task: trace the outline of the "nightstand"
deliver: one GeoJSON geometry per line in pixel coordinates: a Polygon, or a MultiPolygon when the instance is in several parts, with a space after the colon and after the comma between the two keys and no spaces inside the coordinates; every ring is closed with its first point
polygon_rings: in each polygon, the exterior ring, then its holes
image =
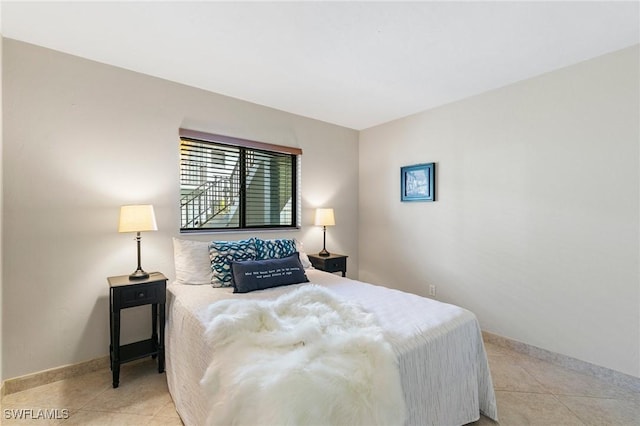
{"type": "Polygon", "coordinates": [[[113,376],[113,388],[117,388],[119,384],[120,364],[149,356],[158,359],[158,373],[164,373],[164,336],[165,318],[166,284],[167,279],[161,272],[149,273],[149,278],[140,280],[130,280],[128,275],[108,277],[110,289],[110,352],[111,368],[113,376]],[[152,333],[150,339],[120,346],[120,313],[121,309],[151,304],[152,310],[152,333]]]}
{"type": "Polygon", "coordinates": [[[331,254],[328,256],[320,256],[316,254],[307,254],[314,268],[324,271],[329,272],[341,272],[343,277],[347,276],[346,275],[347,267],[347,257],[349,256],[338,254],[331,254]]]}

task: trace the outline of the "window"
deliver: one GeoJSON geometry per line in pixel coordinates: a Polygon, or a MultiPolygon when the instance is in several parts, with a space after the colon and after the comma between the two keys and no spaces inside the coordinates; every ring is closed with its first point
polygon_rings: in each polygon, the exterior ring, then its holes
{"type": "Polygon", "coordinates": [[[302,151],[299,149],[180,129],[180,186],[181,232],[197,232],[218,230],[268,228],[291,228],[298,226],[298,178],[299,162],[302,151]]]}

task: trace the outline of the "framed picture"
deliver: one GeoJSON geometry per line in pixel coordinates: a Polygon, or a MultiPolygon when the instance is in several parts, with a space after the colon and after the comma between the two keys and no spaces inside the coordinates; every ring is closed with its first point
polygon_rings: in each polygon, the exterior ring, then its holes
{"type": "Polygon", "coordinates": [[[401,201],[435,201],[435,163],[426,163],[409,166],[401,167],[401,201]]]}

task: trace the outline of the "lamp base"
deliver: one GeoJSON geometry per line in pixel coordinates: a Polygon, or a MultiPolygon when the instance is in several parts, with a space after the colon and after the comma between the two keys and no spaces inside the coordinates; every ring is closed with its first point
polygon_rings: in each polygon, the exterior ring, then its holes
{"type": "Polygon", "coordinates": [[[139,280],[149,278],[149,274],[141,269],[137,269],[135,272],[129,275],[129,279],[134,280],[139,280]]]}
{"type": "Polygon", "coordinates": [[[327,248],[323,248],[322,251],[321,251],[317,254],[322,257],[326,257],[330,256],[330,253],[325,249],[327,248]]]}

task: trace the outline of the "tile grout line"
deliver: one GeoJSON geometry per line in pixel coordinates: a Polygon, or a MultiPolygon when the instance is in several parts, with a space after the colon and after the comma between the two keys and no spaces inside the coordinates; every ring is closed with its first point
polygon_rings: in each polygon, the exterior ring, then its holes
{"type": "Polygon", "coordinates": [[[579,415],[579,414],[575,412],[568,406],[558,397],[562,395],[560,395],[552,394],[553,397],[564,407],[576,417],[582,424],[586,426],[587,424],[579,415]]]}
{"type": "Polygon", "coordinates": [[[502,389],[495,389],[496,392],[503,392],[516,393],[525,394],[546,395],[553,395],[552,393],[548,392],[539,392],[527,390],[522,390],[502,389]]]}
{"type": "MultiPolygon", "coordinates": [[[[102,395],[109,390],[109,387],[106,388],[99,392],[92,398],[89,399],[78,409],[81,410],[85,407],[91,402],[102,395]]],[[[91,411],[89,410],[83,410],[86,411],[91,411]]]]}
{"type": "Polygon", "coordinates": [[[514,356],[506,354],[502,357],[509,358],[511,362],[521,369],[539,385],[545,392],[530,392],[528,393],[545,394],[553,394],[552,390],[547,387],[544,383],[537,378],[535,374],[531,371],[524,365],[520,363],[518,358],[524,356],[534,358],[529,355],[514,351],[519,356],[514,356]]]}

